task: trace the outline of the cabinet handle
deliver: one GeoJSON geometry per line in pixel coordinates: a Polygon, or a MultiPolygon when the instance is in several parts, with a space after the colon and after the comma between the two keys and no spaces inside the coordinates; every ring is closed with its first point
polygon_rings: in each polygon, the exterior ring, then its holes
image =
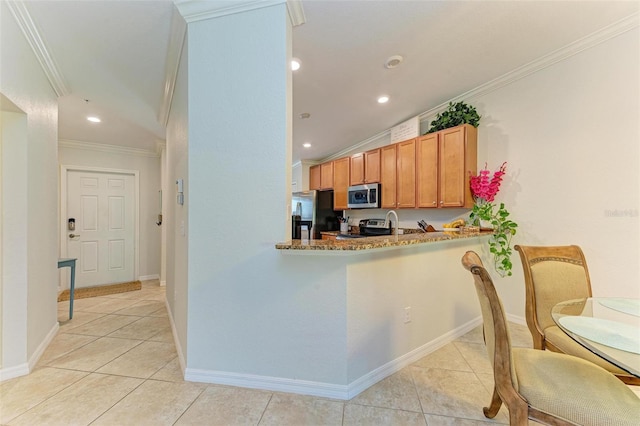
{"type": "Polygon", "coordinates": [[[438,203],[435,201],[434,200],[432,204],[435,205],[438,203]]]}
{"type": "Polygon", "coordinates": [[[444,203],[441,199],[440,204],[441,205],[445,204],[444,203]]]}

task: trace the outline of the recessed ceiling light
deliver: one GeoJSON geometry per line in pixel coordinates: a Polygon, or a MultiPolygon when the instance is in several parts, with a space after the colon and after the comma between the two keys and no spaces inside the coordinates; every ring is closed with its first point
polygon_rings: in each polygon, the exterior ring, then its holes
{"type": "Polygon", "coordinates": [[[97,117],[93,116],[89,116],[88,118],[87,116],[87,120],[91,122],[97,123],[101,122],[101,119],[97,117]]]}
{"type": "Polygon", "coordinates": [[[291,67],[292,71],[296,71],[300,68],[301,64],[300,60],[296,58],[293,58],[291,61],[291,67]]]}
{"type": "Polygon", "coordinates": [[[387,102],[389,101],[389,97],[387,96],[380,96],[377,100],[377,102],[382,104],[387,102]]]}
{"type": "Polygon", "coordinates": [[[304,113],[299,114],[299,118],[302,119],[306,119],[310,118],[311,114],[306,112],[304,113]]]}
{"type": "Polygon", "coordinates": [[[385,68],[389,69],[397,67],[403,61],[403,57],[399,55],[395,55],[390,57],[385,61],[385,68]]]}
{"type": "Polygon", "coordinates": [[[311,144],[309,143],[304,143],[303,146],[305,148],[310,148],[311,146],[311,144]]]}

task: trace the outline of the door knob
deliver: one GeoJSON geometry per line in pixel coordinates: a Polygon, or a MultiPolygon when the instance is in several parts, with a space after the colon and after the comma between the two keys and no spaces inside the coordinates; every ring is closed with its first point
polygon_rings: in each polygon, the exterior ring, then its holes
{"type": "Polygon", "coordinates": [[[73,234],[69,234],[69,238],[80,237],[80,236],[79,234],[75,234],[71,233],[73,234]]]}

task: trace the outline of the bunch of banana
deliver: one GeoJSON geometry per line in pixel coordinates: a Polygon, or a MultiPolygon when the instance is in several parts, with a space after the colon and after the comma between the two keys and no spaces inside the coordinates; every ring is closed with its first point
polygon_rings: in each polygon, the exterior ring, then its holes
{"type": "Polygon", "coordinates": [[[459,228],[465,226],[466,223],[464,219],[458,219],[452,222],[443,224],[443,228],[459,228]]]}

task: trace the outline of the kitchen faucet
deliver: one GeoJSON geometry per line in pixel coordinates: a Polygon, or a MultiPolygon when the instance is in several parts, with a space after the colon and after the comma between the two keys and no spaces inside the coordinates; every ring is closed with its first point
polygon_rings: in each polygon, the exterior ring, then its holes
{"type": "Polygon", "coordinates": [[[388,227],[389,225],[389,218],[392,213],[395,217],[395,232],[396,238],[397,240],[398,232],[399,222],[397,213],[393,210],[389,210],[386,215],[385,218],[385,227],[388,227]]]}

